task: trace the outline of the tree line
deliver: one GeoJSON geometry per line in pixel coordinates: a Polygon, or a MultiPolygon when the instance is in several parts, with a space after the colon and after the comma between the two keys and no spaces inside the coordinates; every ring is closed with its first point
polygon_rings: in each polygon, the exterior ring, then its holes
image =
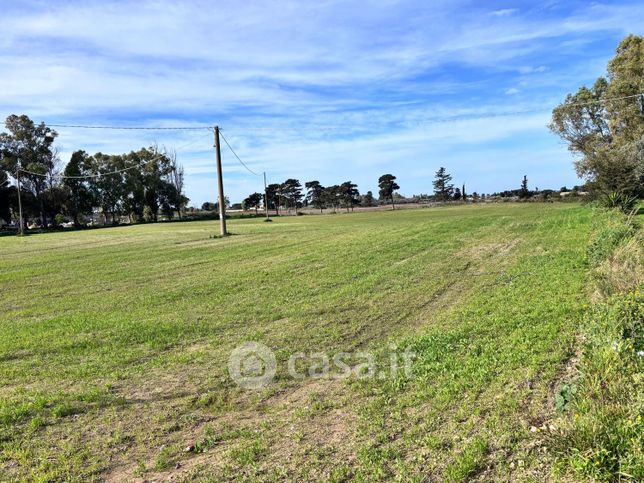
{"type": "MultiPolygon", "coordinates": [[[[340,184],[328,186],[323,186],[318,180],[308,181],[302,186],[299,180],[290,178],[282,183],[269,184],[264,194],[256,192],[251,194],[242,201],[242,208],[249,210],[253,209],[257,212],[264,204],[278,216],[282,208],[287,210],[294,209],[296,213],[301,207],[312,207],[321,211],[328,208],[335,210],[343,208],[348,211],[357,206],[376,206],[377,202],[371,191],[361,196],[356,184],[351,181],[346,181],[340,184]]],[[[395,206],[395,199],[394,192],[401,188],[396,182],[396,177],[391,174],[384,174],[378,179],[379,193],[379,199],[395,206]]]]}
{"type": "Polygon", "coordinates": [[[36,124],[26,116],[10,115],[5,124],[8,132],[0,133],[0,218],[7,220],[17,219],[18,205],[18,188],[10,183],[11,179],[20,182],[20,197],[24,219],[38,226],[56,226],[68,219],[78,226],[100,209],[107,223],[117,224],[124,215],[131,221],[157,221],[160,212],[170,219],[177,214],[180,218],[188,200],[184,193],[184,169],[177,161],[176,153],[154,146],[123,154],[113,155],[98,153],[91,155],[82,150],[75,151],[61,172],[58,153],[53,144],[58,134],[43,123],[36,124]]]}

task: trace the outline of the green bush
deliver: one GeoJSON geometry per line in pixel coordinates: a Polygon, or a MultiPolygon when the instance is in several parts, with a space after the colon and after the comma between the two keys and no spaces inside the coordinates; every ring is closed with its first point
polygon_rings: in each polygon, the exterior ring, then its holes
{"type": "Polygon", "coordinates": [[[600,203],[607,208],[616,208],[627,214],[632,212],[638,204],[638,199],[637,197],[620,192],[612,192],[603,195],[600,199],[600,203]]]}

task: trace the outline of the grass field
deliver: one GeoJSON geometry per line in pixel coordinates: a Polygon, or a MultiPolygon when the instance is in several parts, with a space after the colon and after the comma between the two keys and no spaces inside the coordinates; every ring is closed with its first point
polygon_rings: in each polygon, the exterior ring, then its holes
{"type": "Polygon", "coordinates": [[[584,253],[591,211],[578,205],[532,203],[279,218],[268,224],[256,219],[231,221],[232,237],[215,239],[216,222],[158,224],[0,239],[0,285],[2,296],[0,351],[0,480],[29,478],[41,480],[132,479],[213,479],[423,479],[448,480],[541,477],[548,474],[548,458],[534,429],[548,419],[552,395],[574,353],[576,331],[586,303],[584,253]],[[337,379],[290,379],[285,362],[292,353],[371,351],[383,367],[393,346],[414,350],[413,378],[337,379]],[[261,391],[243,391],[228,376],[227,362],[232,349],[246,341],[260,341],[277,353],[277,380],[261,391]]]}

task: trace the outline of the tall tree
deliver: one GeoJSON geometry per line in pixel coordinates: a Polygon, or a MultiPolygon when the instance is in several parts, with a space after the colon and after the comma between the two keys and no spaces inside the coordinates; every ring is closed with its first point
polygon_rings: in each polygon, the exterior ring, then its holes
{"type": "Polygon", "coordinates": [[[280,193],[286,203],[287,207],[294,207],[297,214],[298,206],[303,198],[302,189],[299,180],[295,179],[287,179],[281,186],[280,193]]]}
{"type": "Polygon", "coordinates": [[[126,194],[126,185],[124,181],[124,172],[113,172],[125,169],[125,163],[123,157],[119,155],[109,155],[98,153],[92,157],[93,163],[93,171],[99,175],[92,179],[91,187],[95,194],[97,204],[102,210],[106,223],[110,218],[112,224],[118,224],[120,216],[123,210],[123,200],[126,194]]]}
{"type": "Polygon", "coordinates": [[[89,185],[89,178],[82,178],[85,176],[91,176],[92,162],[89,155],[84,151],[80,150],[74,152],[64,170],[64,175],[63,184],[67,192],[67,198],[65,204],[66,212],[71,216],[75,226],[80,226],[80,215],[91,214],[94,203],[94,197],[89,185]]]}
{"type": "Polygon", "coordinates": [[[184,193],[184,169],[183,165],[177,162],[177,155],[175,150],[169,150],[167,154],[170,166],[170,174],[169,172],[170,182],[174,188],[173,196],[171,197],[170,202],[178,214],[179,219],[181,219],[185,208],[189,200],[184,193]]]}
{"type": "Polygon", "coordinates": [[[521,186],[519,190],[519,197],[523,199],[527,198],[530,196],[530,192],[528,186],[528,182],[527,175],[524,175],[523,180],[522,178],[521,186]]]}
{"type": "Polygon", "coordinates": [[[266,188],[266,196],[268,204],[268,209],[275,209],[275,215],[279,217],[279,212],[281,185],[275,183],[273,184],[269,184],[266,188]]]}
{"type": "Polygon", "coordinates": [[[341,189],[339,185],[332,185],[324,188],[324,192],[323,196],[325,205],[330,206],[333,210],[335,214],[337,208],[340,206],[341,198],[341,189]]]}
{"type": "Polygon", "coordinates": [[[379,195],[382,200],[390,200],[392,205],[392,209],[395,209],[395,205],[393,193],[401,187],[395,182],[396,178],[393,174],[385,174],[380,177],[378,181],[379,191],[379,195]]]}
{"type": "Polygon", "coordinates": [[[359,203],[359,198],[360,194],[357,188],[357,185],[350,181],[346,181],[340,185],[340,196],[343,203],[347,211],[352,210],[355,205],[359,203]]]}
{"type": "Polygon", "coordinates": [[[9,133],[0,133],[0,160],[7,171],[14,177],[18,170],[25,170],[20,175],[22,184],[33,193],[39,207],[40,216],[43,226],[47,226],[47,211],[45,201],[45,192],[48,187],[52,187],[53,181],[52,175],[55,171],[58,160],[56,151],[53,147],[54,140],[57,136],[57,132],[49,128],[43,123],[37,125],[27,116],[11,115],[7,117],[5,125],[9,133]]]}
{"type": "Polygon", "coordinates": [[[451,184],[452,176],[448,174],[444,167],[440,167],[438,171],[436,172],[434,182],[433,180],[434,194],[436,199],[440,201],[447,201],[451,199],[454,191],[453,185],[451,184]]]}
{"type": "Polygon", "coordinates": [[[324,194],[324,188],[319,181],[315,180],[313,181],[305,182],[305,188],[307,189],[306,200],[314,207],[320,210],[321,214],[325,205],[324,194]]]}
{"type": "Polygon", "coordinates": [[[629,35],[620,42],[615,57],[607,64],[607,77],[600,77],[590,88],[582,87],[574,94],[569,94],[563,103],[554,109],[550,129],[568,143],[569,150],[579,157],[575,164],[578,175],[587,179],[593,188],[603,192],[619,191],[631,195],[644,196],[644,113],[638,104],[636,95],[644,91],[644,37],[629,35]]]}

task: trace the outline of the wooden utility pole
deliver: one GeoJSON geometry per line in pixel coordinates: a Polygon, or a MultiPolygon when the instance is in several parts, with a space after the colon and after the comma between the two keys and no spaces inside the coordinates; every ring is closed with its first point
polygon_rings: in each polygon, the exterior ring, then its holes
{"type": "Polygon", "coordinates": [[[267,173],[263,172],[264,184],[265,189],[264,196],[265,215],[267,221],[269,218],[268,210],[267,193],[267,189],[266,174],[267,173]]]}
{"type": "Polygon", "coordinates": [[[20,170],[21,169],[17,169],[16,173],[17,187],[18,194],[19,216],[19,231],[20,235],[24,235],[24,226],[22,209],[21,196],[20,170]]]}
{"type": "Polygon", "coordinates": [[[214,129],[217,168],[218,188],[218,198],[220,225],[220,232],[221,236],[226,236],[227,234],[225,214],[225,200],[223,184],[223,180],[220,145],[219,130],[218,125],[214,129]]]}

